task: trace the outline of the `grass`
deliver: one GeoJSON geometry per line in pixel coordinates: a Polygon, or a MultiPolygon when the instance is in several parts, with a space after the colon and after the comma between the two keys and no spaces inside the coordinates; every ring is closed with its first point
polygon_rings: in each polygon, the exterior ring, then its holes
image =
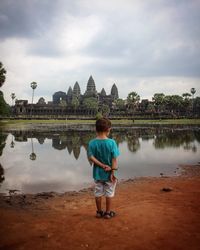
{"type": "Polygon", "coordinates": [[[168,124],[171,125],[175,124],[179,125],[177,124],[184,125],[200,125],[200,119],[164,119],[162,120],[135,120],[134,124],[159,124],[164,125],[168,124]]]}
{"type": "MultiPolygon", "coordinates": [[[[200,119],[165,119],[161,120],[134,120],[134,122],[131,120],[112,120],[112,124],[118,125],[157,125],[155,124],[162,125],[200,125],[200,119]]],[[[63,124],[89,124],[93,124],[96,122],[93,120],[57,120],[54,119],[50,120],[1,120],[0,122],[0,126],[7,127],[14,127],[30,125],[39,124],[56,124],[54,125],[63,124]]]]}

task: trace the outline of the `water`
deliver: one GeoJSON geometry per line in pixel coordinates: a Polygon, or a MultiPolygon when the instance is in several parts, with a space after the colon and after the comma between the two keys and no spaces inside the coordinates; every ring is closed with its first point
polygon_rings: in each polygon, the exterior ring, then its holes
{"type": "MultiPolygon", "coordinates": [[[[95,133],[91,131],[71,131],[49,132],[15,131],[11,133],[0,132],[0,137],[0,192],[4,193],[11,189],[16,189],[24,193],[32,193],[53,191],[60,192],[75,190],[90,186],[93,182],[92,177],[92,168],[87,159],[86,151],[89,140],[95,137],[95,133]]],[[[195,164],[199,162],[200,142],[200,132],[199,128],[189,129],[157,128],[134,128],[130,129],[115,129],[110,136],[117,141],[121,155],[118,160],[119,164],[119,168],[118,175],[119,179],[125,179],[146,176],[160,176],[160,172],[166,175],[174,175],[179,164],[195,164]]]]}

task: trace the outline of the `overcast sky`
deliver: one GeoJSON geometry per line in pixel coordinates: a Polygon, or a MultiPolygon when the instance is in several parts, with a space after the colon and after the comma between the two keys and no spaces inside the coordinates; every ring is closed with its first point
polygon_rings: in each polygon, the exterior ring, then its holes
{"type": "Polygon", "coordinates": [[[7,72],[6,81],[2,88],[7,102],[11,103],[10,93],[14,92],[18,99],[27,99],[31,101],[32,90],[29,86],[31,82],[36,81],[38,86],[35,92],[35,103],[42,95],[46,101],[51,101],[53,93],[57,91],[67,91],[77,80],[84,94],[90,74],[94,78],[98,93],[104,87],[108,95],[112,85],[116,83],[121,98],[126,98],[131,91],[136,91],[143,98],[151,99],[154,93],[177,94],[188,93],[193,86],[197,90],[196,95],[200,96],[200,0],[72,0],[0,0],[0,58],[7,72]]]}

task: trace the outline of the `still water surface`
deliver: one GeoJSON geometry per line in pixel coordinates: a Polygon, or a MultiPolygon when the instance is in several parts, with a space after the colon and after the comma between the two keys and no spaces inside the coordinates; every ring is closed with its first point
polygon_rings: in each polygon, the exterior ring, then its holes
{"type": "MultiPolygon", "coordinates": [[[[91,131],[34,132],[28,131],[15,131],[11,133],[0,132],[0,164],[1,162],[0,171],[1,176],[0,181],[0,192],[4,193],[11,189],[16,189],[24,193],[32,193],[53,191],[58,192],[62,192],[74,190],[78,190],[84,187],[88,187],[93,182],[92,177],[92,168],[87,159],[86,151],[89,140],[95,137],[95,133],[91,131]]],[[[117,141],[120,150],[118,179],[125,179],[146,176],[160,176],[160,172],[166,175],[174,175],[179,164],[194,164],[200,161],[200,130],[197,128],[192,129],[156,128],[134,128],[130,129],[117,129],[112,132],[111,137],[117,141]]]]}

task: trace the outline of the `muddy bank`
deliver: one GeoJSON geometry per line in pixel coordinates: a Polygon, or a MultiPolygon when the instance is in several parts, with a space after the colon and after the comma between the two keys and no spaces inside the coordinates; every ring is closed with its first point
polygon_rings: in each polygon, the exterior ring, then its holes
{"type": "MultiPolygon", "coordinates": [[[[8,190],[7,193],[0,193],[0,207],[9,208],[19,209],[21,208],[26,209],[30,208],[31,209],[37,208],[39,206],[45,206],[45,201],[51,200],[55,198],[68,199],[75,197],[78,197],[86,193],[91,195],[93,194],[94,186],[92,183],[89,188],[84,188],[78,191],[68,191],[63,193],[53,192],[44,192],[33,194],[23,193],[19,190],[13,189],[8,190]]],[[[176,176],[170,177],[165,175],[161,173],[159,178],[155,177],[143,177],[118,181],[118,186],[121,186],[127,183],[139,183],[142,181],[147,181],[151,180],[160,181],[160,178],[165,179],[165,178],[169,179],[185,177],[189,178],[192,177],[200,177],[200,163],[195,165],[180,165],[176,170],[176,176]]],[[[164,192],[172,191],[172,187],[164,187],[159,191],[166,191],[164,192]]]]}

